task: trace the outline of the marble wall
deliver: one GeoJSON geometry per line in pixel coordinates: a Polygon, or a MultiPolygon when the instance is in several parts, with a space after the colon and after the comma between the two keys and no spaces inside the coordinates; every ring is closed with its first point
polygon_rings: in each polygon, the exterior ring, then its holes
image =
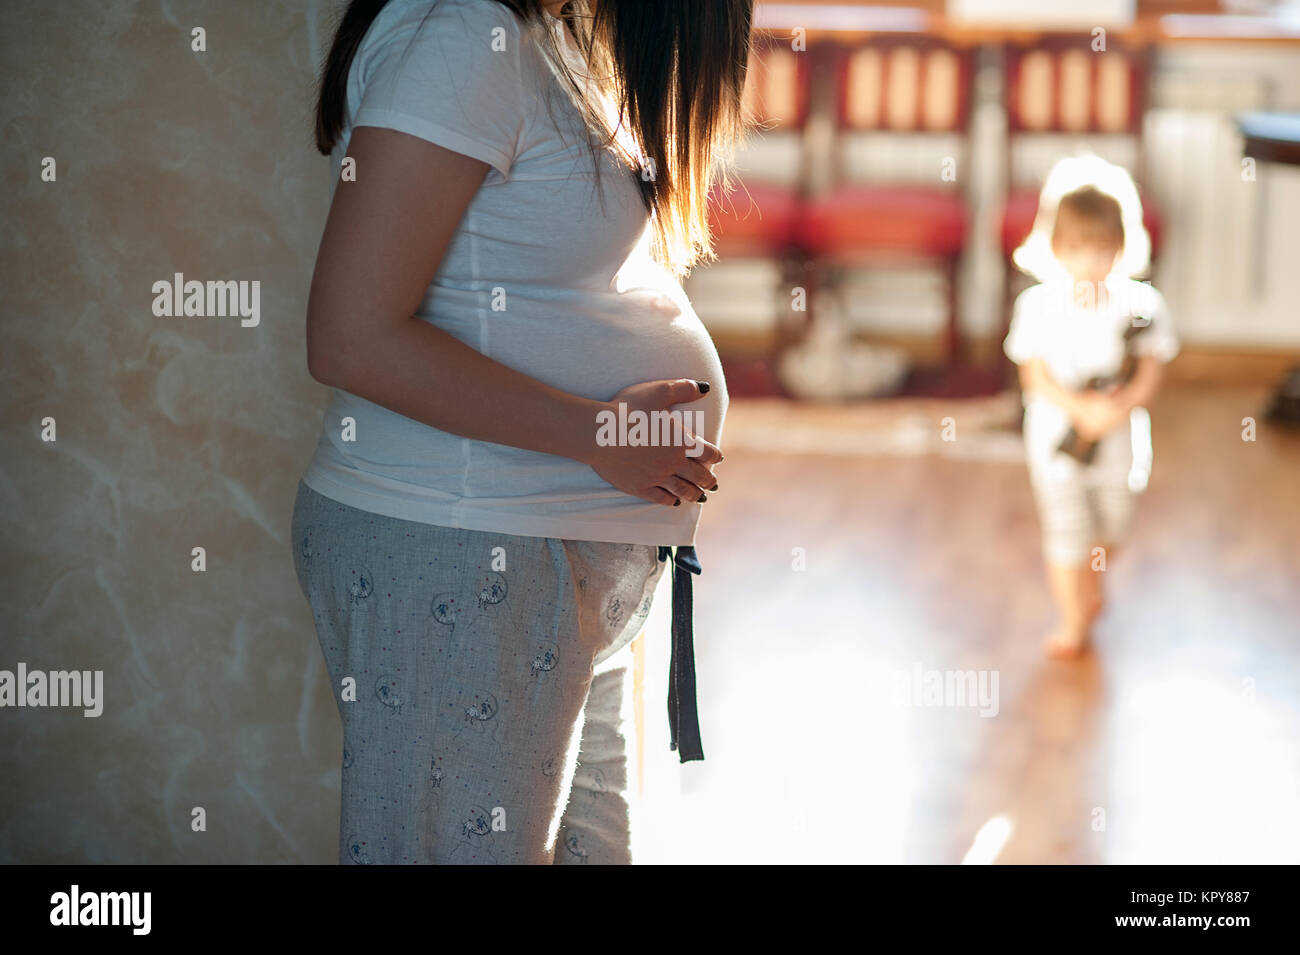
{"type": "Polygon", "coordinates": [[[296,583],[288,533],[296,482],[315,444],[327,392],[307,374],[303,323],[314,257],[328,205],[328,163],[312,144],[313,90],[337,1],[10,0],[0,36],[5,183],[0,281],[3,286],[3,457],[0,463],[4,618],[0,671],[103,671],[98,717],[77,706],[1,707],[0,863],[332,862],[337,858],[340,727],[307,605],[296,583]],[[154,283],[172,283],[179,272],[188,280],[241,282],[245,315],[168,316],[154,283]],[[193,49],[197,28],[204,30],[205,52],[193,49]],[[202,548],[207,568],[195,571],[195,548],[202,548]],[[200,807],[207,818],[202,832],[191,822],[200,807]]]}

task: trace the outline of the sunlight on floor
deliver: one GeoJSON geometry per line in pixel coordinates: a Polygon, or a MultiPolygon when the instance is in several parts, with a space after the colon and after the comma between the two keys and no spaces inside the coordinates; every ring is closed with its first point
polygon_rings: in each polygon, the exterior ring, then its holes
{"type": "Polygon", "coordinates": [[[1139,682],[1126,690],[1117,701],[1111,732],[1111,798],[1118,809],[1109,816],[1109,863],[1263,863],[1293,861],[1300,852],[1300,761],[1292,733],[1294,717],[1276,702],[1254,693],[1252,684],[1234,688],[1228,680],[1176,675],[1139,682]]]}
{"type": "MultiPolygon", "coordinates": [[[[661,761],[657,743],[651,748],[651,785],[632,810],[638,863],[902,862],[911,809],[917,797],[918,770],[909,709],[894,705],[887,689],[897,668],[868,657],[860,630],[847,625],[841,633],[821,633],[818,645],[779,646],[780,634],[756,632],[716,693],[722,694],[710,712],[736,714],[734,721],[714,719],[704,724],[706,761],[676,766],[675,756],[661,761]]],[[[648,695],[654,725],[660,721],[661,699],[657,691],[648,695]]],[[[659,677],[658,662],[651,665],[651,675],[659,677]]]]}
{"type": "Polygon", "coordinates": [[[992,818],[982,826],[975,836],[971,847],[961,861],[963,865],[986,865],[995,862],[999,854],[1005,846],[1013,830],[1012,822],[1004,816],[999,815],[992,818]]]}

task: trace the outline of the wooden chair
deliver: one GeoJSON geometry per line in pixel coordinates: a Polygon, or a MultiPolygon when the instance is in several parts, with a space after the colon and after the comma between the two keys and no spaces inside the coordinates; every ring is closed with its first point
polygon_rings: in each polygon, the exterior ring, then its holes
{"type": "Polygon", "coordinates": [[[804,134],[809,111],[810,73],[808,52],[791,50],[789,38],[769,33],[756,33],[751,47],[745,90],[745,107],[752,120],[750,137],[738,158],[741,186],[725,197],[716,190],[710,198],[711,223],[717,236],[719,256],[784,256],[796,246],[798,218],[807,187],[808,157],[804,134]]]}
{"type": "MultiPolygon", "coordinates": [[[[725,196],[716,187],[709,201],[710,220],[720,261],[690,278],[695,288],[719,282],[713,293],[746,316],[740,326],[715,330],[732,395],[769,395],[782,393],[774,372],[775,358],[787,344],[801,335],[809,316],[792,308],[794,289],[808,286],[807,256],[799,243],[798,226],[807,196],[810,158],[806,132],[809,115],[813,51],[793,50],[790,36],[758,30],[752,44],[745,89],[745,105],[752,122],[746,142],[737,158],[739,185],[725,196]]],[[[706,311],[716,317],[727,309],[715,307],[706,311]]]]}
{"type": "Polygon", "coordinates": [[[973,52],[924,35],[876,35],[860,45],[836,48],[834,114],[836,136],[831,187],[811,200],[801,221],[800,241],[823,266],[867,266],[905,259],[938,263],[947,285],[947,315],[943,348],[949,360],[958,356],[960,341],[956,270],[968,235],[969,214],[965,187],[970,156],[970,125],[973,52]],[[876,152],[890,152],[889,143],[906,141],[922,149],[891,169],[853,162],[856,139],[882,146],[876,152]]]}

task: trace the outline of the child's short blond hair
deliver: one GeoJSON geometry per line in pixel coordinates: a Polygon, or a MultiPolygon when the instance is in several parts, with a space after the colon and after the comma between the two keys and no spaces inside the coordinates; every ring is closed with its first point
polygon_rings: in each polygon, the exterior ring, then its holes
{"type": "Polygon", "coordinates": [[[1142,203],[1131,175],[1122,167],[1110,163],[1096,155],[1085,154],[1063,158],[1056,163],[1048,175],[1040,193],[1038,210],[1030,233],[1013,255],[1015,265],[1041,282],[1056,279],[1070,280],[1069,275],[1056,257],[1053,247],[1059,206],[1066,197],[1073,195],[1067,217],[1077,210],[1084,225],[1092,222],[1094,210],[1098,221],[1105,218],[1113,222],[1113,213],[1094,193],[1114,201],[1120,208],[1120,235],[1119,252],[1110,276],[1116,278],[1137,278],[1150,270],[1150,236],[1145,226],[1142,203]]]}
{"type": "Polygon", "coordinates": [[[1117,200],[1094,186],[1088,185],[1062,196],[1059,202],[1053,224],[1051,242],[1054,249],[1058,246],[1062,238],[1067,236],[1088,245],[1121,249],[1124,245],[1125,234],[1122,209],[1117,200]]]}

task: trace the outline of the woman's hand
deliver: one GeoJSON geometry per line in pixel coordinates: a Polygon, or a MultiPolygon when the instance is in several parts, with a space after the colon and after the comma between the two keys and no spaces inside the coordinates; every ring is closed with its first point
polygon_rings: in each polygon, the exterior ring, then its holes
{"type": "MultiPolygon", "coordinates": [[[[689,503],[706,501],[703,490],[717,490],[718,484],[712,469],[723,457],[718,447],[691,432],[683,421],[681,445],[600,445],[593,440],[591,453],[584,461],[605,480],[619,490],[654,503],[677,507],[684,500],[689,503]]],[[[673,406],[697,400],[707,391],[708,385],[689,379],[666,379],[637,383],[621,390],[603,407],[618,417],[620,404],[626,405],[625,413],[667,411],[673,406]]],[[[598,423],[593,421],[593,436],[598,423]]]]}

